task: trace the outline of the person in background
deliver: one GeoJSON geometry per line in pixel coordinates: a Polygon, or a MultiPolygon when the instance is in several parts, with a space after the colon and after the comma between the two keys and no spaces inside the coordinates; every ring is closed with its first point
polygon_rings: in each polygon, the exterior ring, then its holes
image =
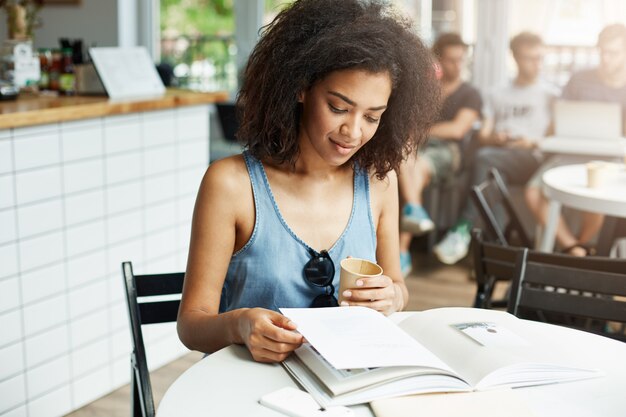
{"type": "Polygon", "coordinates": [[[433,46],[432,51],[438,62],[441,72],[440,86],[444,100],[438,119],[429,131],[429,139],[425,147],[418,152],[410,155],[406,162],[401,165],[398,178],[400,195],[403,206],[401,214],[400,254],[402,271],[405,276],[410,272],[412,265],[409,249],[413,236],[428,233],[434,228],[434,224],[422,204],[422,193],[431,181],[445,181],[457,172],[461,164],[462,155],[459,144],[470,132],[475,123],[480,119],[482,100],[478,90],[462,80],[462,73],[466,60],[467,46],[457,33],[445,33],[438,37],[433,46]]]}
{"type": "Polygon", "coordinates": [[[299,0],[286,7],[266,28],[250,56],[236,106],[241,111],[238,135],[247,148],[244,154],[225,158],[210,165],[199,188],[193,219],[189,255],[177,325],[180,339],[188,348],[210,353],[230,344],[245,344],[256,361],[280,362],[303,342],[294,324],[277,311],[282,307],[312,307],[337,306],[340,261],[350,255],[378,262],[385,275],[359,280],[356,288],[344,291],[342,305],[370,307],[388,315],[405,307],[409,295],[400,271],[398,241],[398,192],[395,171],[406,155],[422,143],[437,112],[439,92],[430,54],[413,31],[411,22],[401,17],[386,0],[299,0]]]}
{"type": "MultiPolygon", "coordinates": [[[[551,122],[551,110],[553,102],[559,93],[558,88],[541,80],[540,75],[543,58],[543,41],[538,35],[528,32],[523,32],[510,39],[510,49],[517,67],[517,76],[505,86],[496,87],[487,93],[483,110],[484,118],[478,137],[482,146],[476,154],[471,183],[476,186],[487,179],[489,170],[494,167],[500,172],[507,183],[525,185],[540,165],[543,158],[536,145],[546,134],[551,122]]],[[[470,229],[478,219],[478,213],[472,201],[468,199],[456,224],[434,248],[434,252],[440,261],[447,264],[454,264],[467,255],[471,238],[470,229]]]]}
{"type": "MultiPolygon", "coordinates": [[[[624,136],[626,133],[626,27],[622,24],[613,24],[606,27],[600,32],[597,43],[600,54],[600,62],[597,68],[582,71],[573,75],[563,90],[562,98],[566,100],[582,100],[612,102],[621,103],[624,136]]],[[[598,214],[585,212],[582,216],[582,223],[578,235],[574,234],[564,220],[560,217],[557,226],[556,239],[563,252],[578,256],[585,256],[594,250],[588,245],[602,226],[603,216],[598,214]]],[[[541,191],[541,177],[547,170],[557,166],[583,163],[587,162],[592,158],[573,156],[559,155],[550,158],[543,164],[529,184],[525,192],[526,201],[534,216],[541,225],[545,225],[547,214],[547,202],[541,191]]]]}

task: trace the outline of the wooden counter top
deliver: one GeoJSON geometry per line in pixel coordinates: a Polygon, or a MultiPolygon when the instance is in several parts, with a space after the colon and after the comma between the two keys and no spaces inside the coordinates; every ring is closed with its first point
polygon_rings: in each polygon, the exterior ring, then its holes
{"type": "Polygon", "coordinates": [[[202,93],[180,90],[168,90],[164,96],[155,98],[121,101],[111,101],[106,97],[81,96],[63,97],[22,95],[15,101],[0,102],[0,129],[5,129],[76,120],[121,114],[165,109],[192,105],[207,104],[228,100],[228,92],[202,93]]]}

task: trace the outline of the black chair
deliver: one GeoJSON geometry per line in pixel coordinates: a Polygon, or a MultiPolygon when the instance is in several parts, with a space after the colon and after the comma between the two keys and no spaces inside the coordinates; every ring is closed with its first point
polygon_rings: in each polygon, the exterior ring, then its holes
{"type": "Polygon", "coordinates": [[[461,163],[457,172],[449,178],[443,181],[437,182],[432,181],[424,191],[424,199],[425,207],[435,224],[435,230],[427,235],[427,248],[430,253],[436,243],[450,227],[454,225],[462,209],[463,204],[467,199],[467,195],[469,190],[471,174],[473,168],[476,152],[479,147],[479,140],[477,136],[479,129],[478,127],[473,127],[458,144],[461,155],[461,163]]]}
{"type": "Polygon", "coordinates": [[[474,270],[477,287],[473,307],[478,308],[506,308],[508,305],[508,294],[501,298],[497,299],[493,299],[494,290],[498,282],[505,282],[510,283],[515,278],[517,257],[523,248],[502,245],[498,243],[484,241],[483,236],[483,231],[476,228],[472,230],[472,244],[474,260],[474,270]]]}
{"type": "Polygon", "coordinates": [[[518,254],[516,273],[512,286],[508,311],[519,317],[549,322],[596,333],[626,342],[624,327],[626,323],[626,260],[601,257],[577,257],[561,254],[550,254],[533,251],[523,248],[518,254]]]}
{"type": "Polygon", "coordinates": [[[142,297],[146,297],[181,294],[184,280],[184,273],[153,274],[147,275],[134,275],[131,262],[123,262],[122,270],[125,287],[132,336],[133,350],[131,356],[131,412],[133,417],[153,417],[155,413],[155,408],[147,363],[142,331],[142,325],[170,322],[176,322],[180,300],[154,301],[138,299],[142,297]]]}
{"type": "Polygon", "coordinates": [[[487,180],[478,185],[472,187],[471,195],[473,200],[477,207],[485,226],[486,240],[491,241],[499,242],[505,245],[515,245],[526,247],[532,247],[532,242],[525,230],[515,209],[506,185],[497,169],[493,168],[489,171],[487,180]],[[497,207],[502,207],[508,220],[504,226],[499,223],[495,211],[497,207]]]}
{"type": "Polygon", "coordinates": [[[234,103],[226,102],[219,102],[215,104],[219,121],[221,126],[224,139],[225,139],[231,142],[237,142],[236,135],[239,125],[237,115],[236,106],[234,103]]]}

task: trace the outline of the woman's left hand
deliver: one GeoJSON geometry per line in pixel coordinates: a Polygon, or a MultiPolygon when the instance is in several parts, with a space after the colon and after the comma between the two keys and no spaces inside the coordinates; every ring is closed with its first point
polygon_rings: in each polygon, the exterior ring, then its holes
{"type": "Polygon", "coordinates": [[[356,281],[357,287],[345,290],[342,295],[343,299],[341,303],[342,306],[365,306],[376,310],[386,315],[388,315],[402,309],[403,301],[402,292],[389,276],[381,275],[376,277],[364,278],[360,278],[356,281]]]}

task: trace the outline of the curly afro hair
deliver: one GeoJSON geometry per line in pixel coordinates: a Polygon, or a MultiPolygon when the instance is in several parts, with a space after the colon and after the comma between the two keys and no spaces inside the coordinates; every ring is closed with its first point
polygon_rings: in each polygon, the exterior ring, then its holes
{"type": "Polygon", "coordinates": [[[396,169],[408,153],[414,150],[424,141],[429,128],[439,109],[440,91],[435,76],[431,54],[412,29],[412,22],[396,13],[386,0],[298,0],[279,13],[272,23],[263,28],[261,38],[250,55],[237,101],[240,123],[238,137],[251,153],[259,159],[269,159],[276,163],[294,165],[299,153],[298,132],[300,114],[299,93],[310,89],[316,82],[334,71],[346,69],[358,69],[373,73],[389,72],[392,82],[392,92],[376,133],[367,145],[361,148],[352,159],[362,168],[374,172],[381,179],[391,170],[396,169]]]}

